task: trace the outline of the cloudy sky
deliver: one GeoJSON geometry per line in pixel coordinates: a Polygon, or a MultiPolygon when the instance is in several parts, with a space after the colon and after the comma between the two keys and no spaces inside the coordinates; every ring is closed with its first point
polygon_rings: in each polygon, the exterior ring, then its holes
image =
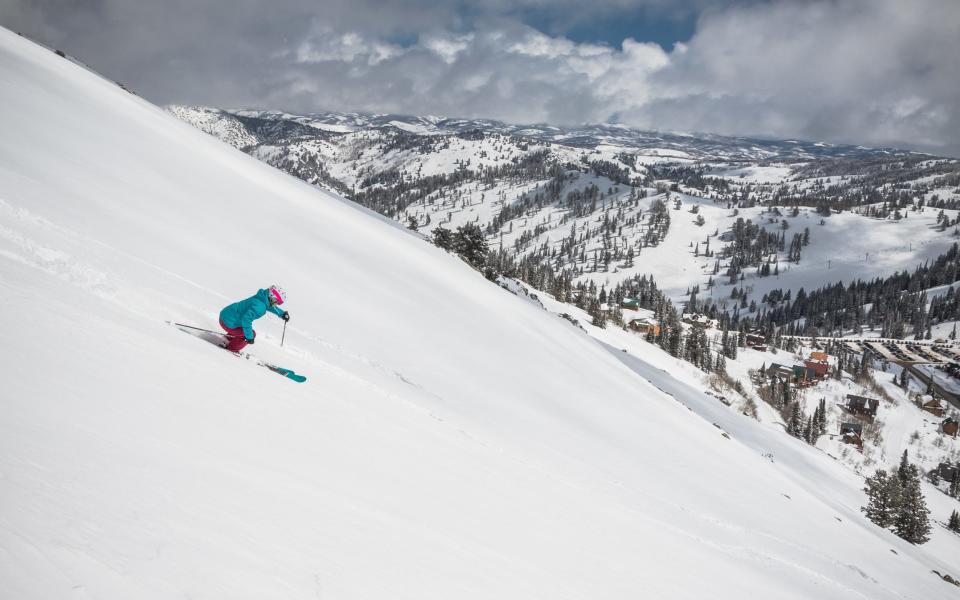
{"type": "Polygon", "coordinates": [[[332,110],[497,118],[509,122],[568,124],[609,121],[662,130],[696,131],[905,147],[960,157],[960,0],[271,0],[0,0],[0,24],[70,53],[158,104],[179,103],[238,108],[269,108],[300,112],[332,110]]]}

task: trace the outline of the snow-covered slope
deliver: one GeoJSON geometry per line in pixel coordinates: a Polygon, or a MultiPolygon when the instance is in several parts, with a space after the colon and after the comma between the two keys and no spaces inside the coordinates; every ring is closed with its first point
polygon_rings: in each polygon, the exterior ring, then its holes
{"type": "Polygon", "coordinates": [[[454,258],[383,218],[274,170],[5,29],[0,31],[0,280],[3,382],[0,395],[0,596],[6,598],[526,598],[739,598],[748,594],[771,598],[948,598],[957,592],[929,571],[960,572],[956,555],[936,557],[893,537],[859,516],[859,479],[801,443],[770,436],[783,458],[773,463],[759,451],[768,432],[742,419],[731,440],[696,411],[702,400],[688,383],[672,379],[649,383],[650,362],[622,359],[563,320],[495,286],[454,258]],[[262,319],[253,353],[307,374],[308,383],[295,384],[164,324],[167,318],[214,328],[220,307],[274,281],[287,287],[292,320],[281,348],[279,320],[262,319]]]}

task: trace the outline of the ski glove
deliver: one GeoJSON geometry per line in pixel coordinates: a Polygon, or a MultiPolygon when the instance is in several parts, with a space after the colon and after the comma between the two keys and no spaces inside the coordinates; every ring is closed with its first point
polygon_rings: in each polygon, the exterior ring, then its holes
{"type": "Polygon", "coordinates": [[[285,321],[285,322],[290,320],[290,318],[289,311],[286,311],[281,318],[285,321]]]}
{"type": "Polygon", "coordinates": [[[247,344],[254,344],[255,340],[252,338],[250,338],[245,340],[247,344]]]}

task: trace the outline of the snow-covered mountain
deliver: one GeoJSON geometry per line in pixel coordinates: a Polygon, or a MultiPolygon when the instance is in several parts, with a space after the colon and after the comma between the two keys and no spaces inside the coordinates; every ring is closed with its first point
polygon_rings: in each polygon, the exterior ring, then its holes
{"type": "Polygon", "coordinates": [[[0,293],[3,297],[0,402],[0,588],[4,597],[455,598],[740,598],[749,594],[773,598],[951,598],[958,590],[931,572],[960,574],[960,537],[937,527],[928,546],[914,547],[862,518],[862,478],[825,454],[730,409],[703,392],[702,380],[647,343],[622,348],[602,343],[521,292],[511,293],[398,224],[236,151],[68,61],[0,27],[0,293]],[[300,386],[167,325],[169,319],[214,328],[219,308],[275,281],[287,287],[292,318],[282,346],[280,322],[264,319],[251,353],[308,375],[300,386]]]}
{"type": "Polygon", "coordinates": [[[452,135],[469,136],[497,134],[588,149],[606,146],[655,152],[659,155],[709,160],[744,161],[771,160],[808,160],[820,157],[853,159],[912,155],[912,152],[892,148],[872,149],[861,146],[841,145],[795,140],[768,140],[701,133],[687,134],[640,130],[626,126],[610,124],[595,124],[572,128],[538,124],[511,124],[489,119],[472,119],[385,114],[339,113],[332,112],[298,115],[277,111],[249,110],[226,110],[202,107],[170,106],[170,110],[179,117],[192,122],[211,133],[220,136],[216,129],[221,126],[260,129],[259,135],[230,140],[239,147],[276,139],[276,133],[261,129],[268,124],[302,125],[301,130],[286,129],[285,134],[315,135],[317,130],[334,134],[345,134],[371,130],[400,131],[412,134],[439,136],[452,135]]]}
{"type": "Polygon", "coordinates": [[[771,307],[763,298],[773,290],[797,292],[855,278],[886,277],[899,270],[910,270],[945,253],[957,239],[955,230],[960,204],[960,161],[905,152],[792,141],[775,142],[703,135],[680,136],[604,126],[567,129],[543,126],[523,127],[490,121],[349,114],[294,115],[265,111],[231,111],[173,106],[170,112],[260,159],[306,181],[344,195],[403,224],[415,224],[423,233],[475,223],[485,232],[490,246],[581,281],[609,287],[636,275],[651,275],[674,300],[685,300],[695,288],[724,310],[771,307]],[[737,256],[742,243],[753,244],[760,228],[781,239],[778,244],[758,249],[749,256],[737,256]],[[732,239],[740,219],[757,227],[747,238],[732,239]]]}

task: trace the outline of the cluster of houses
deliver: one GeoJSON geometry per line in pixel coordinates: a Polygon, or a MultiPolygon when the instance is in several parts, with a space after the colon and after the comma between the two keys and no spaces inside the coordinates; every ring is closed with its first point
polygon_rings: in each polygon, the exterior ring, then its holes
{"type": "MultiPolygon", "coordinates": [[[[840,425],[840,434],[842,442],[854,445],[861,451],[863,447],[862,439],[864,422],[873,422],[879,407],[879,399],[849,394],[846,396],[847,404],[841,407],[855,420],[842,421],[840,425]]],[[[946,414],[946,409],[940,401],[929,396],[925,396],[917,400],[917,405],[923,410],[935,416],[943,418],[946,414]]],[[[942,434],[956,438],[960,432],[960,422],[952,417],[947,417],[942,420],[939,429],[942,434]]]]}
{"type": "MultiPolygon", "coordinates": [[[[624,316],[628,327],[632,330],[642,334],[651,333],[658,336],[660,328],[659,324],[654,318],[637,316],[633,318],[624,316]]],[[[711,329],[719,326],[719,321],[700,313],[684,313],[681,317],[682,322],[689,325],[706,329],[711,329]]],[[[641,307],[638,299],[632,298],[626,298],[621,303],[622,310],[637,312],[641,307]]]]}
{"type": "Polygon", "coordinates": [[[960,422],[956,419],[947,415],[947,410],[942,401],[934,397],[927,395],[917,397],[916,402],[917,406],[926,412],[943,419],[940,424],[939,429],[942,434],[956,438],[960,432],[960,422]]]}
{"type": "MultiPolygon", "coordinates": [[[[652,335],[658,335],[661,327],[655,318],[640,316],[630,317],[625,315],[624,319],[628,328],[640,334],[652,333],[652,335]]],[[[680,321],[690,326],[699,327],[706,330],[719,328],[719,320],[700,313],[683,313],[680,321]]],[[[749,330],[744,333],[744,345],[749,348],[753,348],[759,351],[767,351],[766,338],[757,331],[749,330]]],[[[621,303],[621,309],[628,311],[638,312],[641,307],[638,299],[632,298],[626,298],[621,303]]]]}
{"type": "MultiPolygon", "coordinates": [[[[803,388],[815,385],[829,375],[829,354],[814,350],[802,364],[784,365],[773,363],[764,371],[770,379],[790,381],[795,386],[803,388]]],[[[859,451],[863,451],[863,432],[864,424],[873,422],[879,408],[879,399],[848,394],[843,408],[850,418],[840,422],[840,439],[845,443],[856,446],[859,451]]],[[[956,438],[960,432],[960,423],[956,418],[946,417],[946,409],[939,400],[927,396],[917,400],[918,406],[923,410],[941,418],[945,417],[940,426],[940,431],[944,434],[956,438]]],[[[628,328],[638,333],[658,335],[661,327],[655,318],[639,316],[632,318],[626,318],[628,328]]],[[[684,313],[681,318],[684,323],[706,329],[717,327],[718,321],[699,313],[684,313]]],[[[766,351],[766,341],[764,336],[755,331],[745,332],[744,341],[746,346],[762,351],[766,351]]],[[[626,310],[637,312],[641,308],[638,299],[627,298],[622,302],[621,307],[626,310]]]]}
{"type": "Polygon", "coordinates": [[[856,446],[859,451],[863,451],[863,427],[865,422],[873,422],[879,409],[879,399],[871,398],[852,394],[848,394],[846,398],[847,404],[841,407],[855,420],[840,421],[840,437],[842,442],[856,446]]]}
{"type": "Polygon", "coordinates": [[[797,364],[790,366],[773,363],[767,369],[766,374],[772,378],[788,380],[798,387],[810,387],[828,376],[829,370],[828,355],[823,352],[812,352],[810,358],[803,361],[803,364],[797,364]]]}

